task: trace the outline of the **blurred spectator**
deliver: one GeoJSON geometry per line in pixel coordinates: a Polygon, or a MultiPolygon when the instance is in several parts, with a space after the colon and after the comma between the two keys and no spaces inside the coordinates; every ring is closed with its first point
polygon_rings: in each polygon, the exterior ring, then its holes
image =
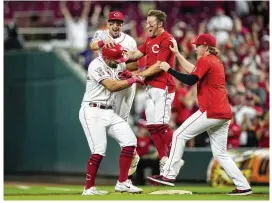
{"type": "Polygon", "coordinates": [[[236,102],[236,104],[233,108],[233,110],[235,113],[235,119],[237,124],[240,125],[241,125],[245,118],[249,119],[253,119],[256,114],[256,110],[251,106],[248,105],[246,101],[246,93],[242,92],[238,92],[237,98],[235,102],[236,102]]]}
{"type": "Polygon", "coordinates": [[[252,2],[246,1],[242,1],[236,0],[235,3],[235,7],[236,5],[235,9],[236,13],[239,17],[247,16],[249,14],[250,10],[250,3],[252,2]]]}
{"type": "Polygon", "coordinates": [[[219,45],[225,45],[229,37],[229,33],[232,29],[233,27],[233,23],[232,19],[228,16],[225,15],[225,11],[222,8],[218,7],[220,8],[216,8],[216,16],[212,17],[208,23],[207,26],[208,31],[210,32],[214,32],[216,37],[217,43],[219,45]]]}
{"type": "Polygon", "coordinates": [[[107,20],[106,20],[110,12],[110,8],[112,8],[108,5],[106,5],[103,10],[103,14],[102,11],[102,6],[100,4],[96,4],[94,8],[94,11],[91,18],[92,29],[95,30],[95,29],[102,30],[107,29],[107,20]]]}
{"type": "Polygon", "coordinates": [[[269,111],[265,113],[264,116],[263,120],[260,121],[256,127],[256,135],[259,142],[258,145],[258,147],[263,148],[269,148],[269,111]]]}
{"type": "Polygon", "coordinates": [[[230,33],[229,38],[226,44],[227,49],[228,48],[232,48],[236,49],[244,42],[244,38],[242,34],[242,30],[243,28],[241,19],[238,17],[234,17],[233,22],[234,24],[233,29],[230,33]]]}
{"type": "Polygon", "coordinates": [[[67,29],[66,33],[67,35],[68,40],[72,48],[79,50],[79,51],[84,49],[87,45],[88,35],[87,31],[88,27],[88,16],[90,9],[91,2],[89,1],[84,1],[83,5],[83,9],[81,14],[82,15],[73,17],[70,12],[66,5],[66,1],[60,1],[60,9],[62,13],[65,18],[67,29]]]}
{"type": "Polygon", "coordinates": [[[240,146],[243,147],[256,147],[257,145],[257,140],[255,130],[255,126],[254,126],[252,121],[249,118],[247,114],[244,114],[243,121],[241,124],[241,129],[240,142],[240,146]]]}
{"type": "Polygon", "coordinates": [[[150,167],[152,175],[154,175],[159,174],[160,170],[159,169],[159,159],[157,151],[153,144],[148,131],[145,127],[145,122],[140,120],[138,126],[137,142],[137,146],[136,150],[140,157],[140,161],[139,161],[135,175],[133,177],[133,183],[136,185],[145,185],[145,180],[146,178],[145,169],[150,167]]]}
{"type": "Polygon", "coordinates": [[[16,24],[12,22],[7,25],[7,38],[4,42],[4,51],[18,50],[22,50],[23,48],[23,46],[21,42],[18,37],[18,33],[16,24]]]}
{"type": "Polygon", "coordinates": [[[193,29],[188,29],[185,33],[185,35],[180,45],[181,46],[181,50],[184,56],[185,57],[187,58],[188,57],[194,53],[193,50],[194,47],[193,46],[191,43],[196,36],[196,34],[193,29]]]}
{"type": "Polygon", "coordinates": [[[231,122],[229,127],[228,136],[228,142],[227,147],[231,149],[239,148],[240,144],[240,137],[241,129],[239,125],[238,126],[235,120],[235,117],[234,117],[231,122]]]}
{"type": "Polygon", "coordinates": [[[264,89],[259,87],[258,82],[258,77],[255,75],[250,75],[246,77],[246,85],[248,89],[252,94],[253,92],[252,97],[254,98],[252,98],[255,102],[255,104],[259,104],[258,105],[263,107],[266,100],[266,93],[264,89]]]}
{"type": "Polygon", "coordinates": [[[176,86],[177,84],[175,96],[172,105],[172,113],[174,116],[177,127],[179,127],[187,118],[193,114],[193,108],[196,103],[197,105],[196,96],[196,89],[197,88],[193,87],[189,89],[188,86],[185,85],[177,81],[176,86]]]}
{"type": "Polygon", "coordinates": [[[258,72],[259,67],[261,67],[261,59],[259,55],[258,56],[257,51],[255,47],[253,46],[252,45],[249,49],[249,55],[244,58],[242,64],[243,62],[243,65],[247,67],[248,71],[252,74],[257,75],[259,74],[259,70],[258,72]]]}
{"type": "Polygon", "coordinates": [[[261,69],[265,71],[268,71],[269,65],[269,38],[270,38],[269,35],[264,35],[262,38],[261,43],[260,52],[259,54],[261,58],[261,69]]]}

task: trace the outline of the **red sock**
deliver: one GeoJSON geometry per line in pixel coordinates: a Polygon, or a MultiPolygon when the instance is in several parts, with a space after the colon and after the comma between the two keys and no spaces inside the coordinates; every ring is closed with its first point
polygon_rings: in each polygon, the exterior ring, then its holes
{"type": "Polygon", "coordinates": [[[164,142],[159,135],[159,134],[150,133],[151,137],[152,140],[158,152],[159,156],[160,159],[165,156],[167,156],[166,145],[165,146],[164,142]]]}
{"type": "Polygon", "coordinates": [[[166,145],[164,144],[164,140],[160,137],[157,131],[157,125],[153,124],[146,126],[150,134],[152,140],[158,152],[159,156],[160,159],[165,156],[167,156],[166,145]]]}
{"type": "Polygon", "coordinates": [[[120,154],[119,166],[120,170],[119,175],[119,182],[123,182],[127,180],[128,178],[128,172],[135,152],[135,147],[133,146],[125,146],[127,147],[123,147],[120,154]]]}
{"type": "Polygon", "coordinates": [[[98,154],[92,154],[88,161],[87,166],[86,182],[85,189],[89,189],[91,187],[95,185],[95,180],[98,169],[101,161],[103,157],[104,156],[102,156],[98,154]]]}
{"type": "Polygon", "coordinates": [[[167,129],[162,132],[162,135],[160,132],[160,137],[163,139],[165,144],[166,144],[169,151],[170,153],[171,147],[173,134],[173,130],[172,129],[168,127],[167,129]]]}

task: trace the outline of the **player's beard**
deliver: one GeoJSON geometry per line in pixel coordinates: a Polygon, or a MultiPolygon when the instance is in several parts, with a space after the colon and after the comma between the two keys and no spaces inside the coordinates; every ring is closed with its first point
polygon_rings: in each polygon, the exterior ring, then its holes
{"type": "Polygon", "coordinates": [[[117,68],[117,64],[113,64],[109,67],[116,69],[117,68]]]}
{"type": "Polygon", "coordinates": [[[109,61],[108,66],[114,69],[118,68],[117,67],[117,63],[110,62],[109,61]]]}

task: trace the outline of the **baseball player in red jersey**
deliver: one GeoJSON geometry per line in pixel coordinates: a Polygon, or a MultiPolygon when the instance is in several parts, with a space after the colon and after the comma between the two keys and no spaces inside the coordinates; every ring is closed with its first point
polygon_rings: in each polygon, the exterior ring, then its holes
{"type": "Polygon", "coordinates": [[[216,39],[212,36],[208,34],[202,34],[192,43],[196,45],[195,50],[197,54],[198,58],[197,62],[195,66],[192,64],[179,54],[176,41],[172,40],[174,47],[169,47],[175,54],[182,67],[191,74],[186,74],[180,73],[170,68],[170,65],[166,63],[161,63],[161,68],[165,71],[169,73],[183,83],[189,85],[193,85],[197,82],[197,95],[200,108],[181,125],[174,133],[172,142],[172,146],[169,157],[163,169],[163,173],[161,176],[147,177],[152,181],[167,185],[174,186],[174,181],[180,170],[179,162],[183,154],[186,142],[197,135],[205,131],[209,134],[213,156],[215,157],[226,172],[233,181],[236,186],[236,189],[226,194],[231,195],[248,195],[252,193],[250,185],[235,163],[227,153],[227,146],[228,130],[232,116],[231,108],[228,101],[227,92],[225,85],[225,76],[223,64],[217,56],[219,52],[216,48],[216,39]]]}
{"type": "Polygon", "coordinates": [[[135,51],[129,51],[128,55],[131,60],[135,60],[140,58],[145,55],[147,56],[147,69],[141,72],[136,73],[136,74],[145,78],[146,88],[146,107],[145,111],[147,123],[147,127],[161,160],[160,163],[161,169],[167,159],[167,151],[166,146],[170,152],[173,132],[169,127],[169,123],[171,111],[171,106],[175,93],[175,84],[172,76],[168,73],[163,71],[159,68],[160,62],[166,62],[172,66],[174,65],[174,55],[169,48],[171,41],[172,35],[165,31],[163,26],[164,26],[166,19],[166,15],[163,11],[157,10],[150,10],[148,13],[146,24],[147,22],[146,28],[148,33],[148,37],[145,42],[135,51]]]}

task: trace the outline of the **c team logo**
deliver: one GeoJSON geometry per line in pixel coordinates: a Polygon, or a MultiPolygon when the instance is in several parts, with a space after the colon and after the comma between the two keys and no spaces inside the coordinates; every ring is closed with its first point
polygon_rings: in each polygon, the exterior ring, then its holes
{"type": "Polygon", "coordinates": [[[159,52],[159,45],[158,44],[154,44],[151,49],[152,49],[152,52],[156,54],[159,52]]]}

